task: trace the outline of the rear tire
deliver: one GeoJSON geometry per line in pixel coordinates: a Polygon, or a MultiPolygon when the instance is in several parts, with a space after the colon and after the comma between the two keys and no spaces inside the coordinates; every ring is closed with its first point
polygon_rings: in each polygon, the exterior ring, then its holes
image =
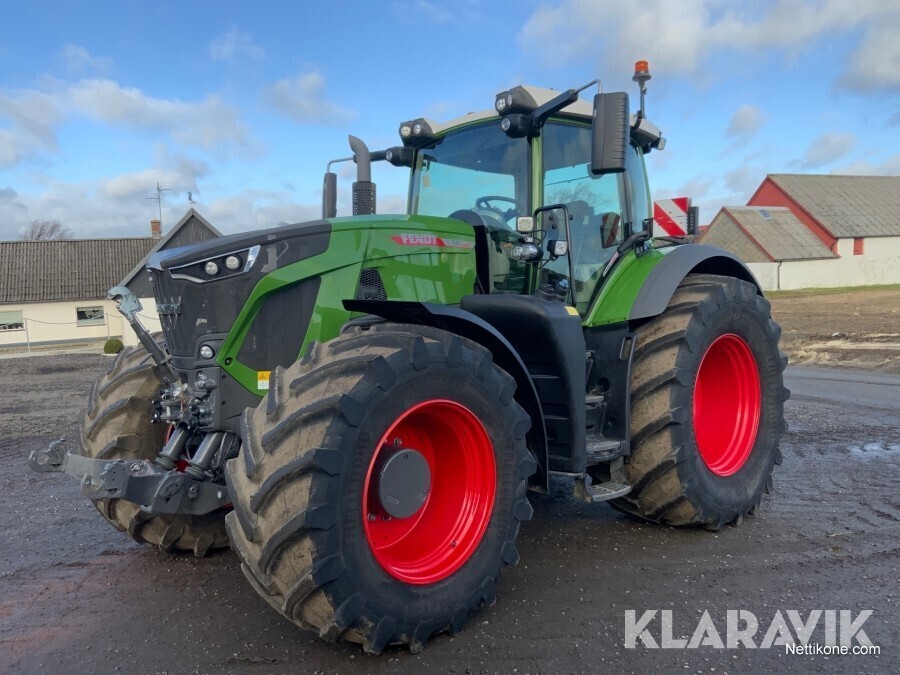
{"type": "Polygon", "coordinates": [[[764,493],[771,489],[773,465],[781,464],[780,437],[786,427],[782,407],[790,392],[783,387],[783,372],[787,361],[778,348],[780,329],[771,318],[769,304],[750,283],[733,278],[710,275],[689,275],[675,291],[664,313],[638,327],[632,378],[631,455],[625,462],[625,474],[633,489],[630,494],[611,503],[614,507],[645,519],[674,526],[701,525],[715,530],[757,511],[764,493]]]}
{"type": "MultiPolygon", "coordinates": [[[[119,353],[106,373],[95,382],[91,390],[81,426],[83,453],[86,457],[109,459],[152,459],[163,448],[167,426],[163,424],[152,424],[153,402],[162,384],[161,372],[143,346],[128,348],[119,353]]],[[[224,524],[224,511],[197,516],[183,515],[150,515],[143,512],[137,504],[119,499],[92,500],[99,512],[117,529],[126,533],[138,543],[157,546],[173,552],[191,551],[200,558],[213,549],[229,547],[229,543],[224,524]]]]}
{"type": "Polygon", "coordinates": [[[526,479],[537,468],[524,443],[531,421],[514,400],[515,381],[492,362],[490,353],[478,344],[444,331],[421,326],[381,324],[366,330],[354,329],[323,345],[314,344],[300,363],[273,372],[267,396],[256,409],[244,412],[242,456],[227,463],[226,474],[235,509],[226,520],[233,546],[252,585],[278,612],[329,641],[340,638],[360,643],[368,653],[380,653],[387,644],[402,643],[419,652],[432,635],[448,629],[455,634],[478,606],[495,602],[495,586],[502,567],[519,561],[515,543],[520,523],[533,514],[526,497],[526,479]],[[411,516],[400,501],[392,518],[390,503],[381,504],[377,474],[393,456],[411,448],[428,461],[430,484],[411,516]]]}

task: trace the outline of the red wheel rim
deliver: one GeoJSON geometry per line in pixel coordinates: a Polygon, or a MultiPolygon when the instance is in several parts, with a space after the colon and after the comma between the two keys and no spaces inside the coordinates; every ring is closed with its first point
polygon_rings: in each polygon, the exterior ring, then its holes
{"type": "Polygon", "coordinates": [[[701,362],[696,379],[693,406],[693,421],[696,440],[702,460],[715,475],[729,476],[735,473],[746,463],[756,439],[761,409],[761,394],[758,369],[754,355],[745,341],[733,333],[719,336],[708,348],[701,362]]]}
{"type": "Polygon", "coordinates": [[[467,408],[450,400],[436,399],[417,404],[399,416],[380,439],[366,475],[363,493],[363,520],[366,538],[372,554],[384,570],[393,577],[409,584],[428,584],[442,580],[457,571],[473,554],[487,529],[495,499],[496,473],[493,447],[481,421],[467,408]],[[418,512],[406,518],[391,518],[383,508],[378,497],[379,467],[399,448],[412,448],[422,454],[427,461],[431,475],[430,492],[418,512]]]}

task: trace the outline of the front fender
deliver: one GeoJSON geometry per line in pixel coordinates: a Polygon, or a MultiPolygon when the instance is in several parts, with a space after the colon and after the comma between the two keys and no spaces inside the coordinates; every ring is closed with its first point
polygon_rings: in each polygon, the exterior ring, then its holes
{"type": "Polygon", "coordinates": [[[538,471],[531,481],[538,479],[541,489],[548,490],[548,447],[543,415],[537,391],[525,364],[515,349],[498,330],[481,318],[472,313],[456,307],[423,302],[403,301],[343,300],[345,310],[375,315],[393,322],[432,326],[462,336],[480,344],[490,351],[496,364],[513,377],[517,384],[515,398],[532,420],[532,427],[528,434],[528,446],[538,465],[538,471]]]}

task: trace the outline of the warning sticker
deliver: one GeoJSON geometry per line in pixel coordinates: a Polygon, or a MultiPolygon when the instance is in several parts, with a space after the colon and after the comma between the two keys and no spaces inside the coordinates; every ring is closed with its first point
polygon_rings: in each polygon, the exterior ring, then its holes
{"type": "Polygon", "coordinates": [[[262,390],[269,390],[269,385],[270,375],[271,371],[257,371],[257,389],[262,390]]]}
{"type": "Polygon", "coordinates": [[[431,246],[455,248],[467,249],[471,249],[475,247],[474,242],[456,239],[443,238],[433,234],[423,233],[405,233],[391,236],[391,238],[396,244],[407,246],[431,246]]]}
{"type": "Polygon", "coordinates": [[[569,315],[578,316],[579,314],[577,309],[573,307],[569,306],[565,306],[565,308],[569,315]]]}

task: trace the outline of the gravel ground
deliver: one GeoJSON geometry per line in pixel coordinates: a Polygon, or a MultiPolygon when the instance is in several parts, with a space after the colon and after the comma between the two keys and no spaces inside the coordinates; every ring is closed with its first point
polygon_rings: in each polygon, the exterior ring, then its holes
{"type": "MultiPolygon", "coordinates": [[[[392,648],[379,657],[368,657],[352,644],[326,644],[286,622],[257,597],[241,575],[235,557],[227,551],[202,560],[138,546],[103,522],[72,479],[56,474],[32,474],[26,466],[27,451],[60,437],[77,438],[77,420],[90,383],[110,362],[105,356],[73,355],[0,360],[0,387],[9,394],[0,401],[0,528],[6,539],[0,550],[0,672],[104,673],[433,672],[661,672],[712,673],[805,671],[899,673],[900,483],[900,377],[874,381],[847,375],[859,388],[875,387],[866,403],[833,395],[838,380],[803,380],[803,369],[790,373],[802,386],[786,407],[791,429],[784,442],[785,463],[776,473],[776,490],[758,516],[718,533],[665,528],[636,522],[604,506],[574,502],[565,482],[556,482],[551,495],[534,495],[535,519],[523,527],[519,540],[522,563],[503,573],[496,606],[479,611],[460,635],[436,637],[422,655],[392,648]],[[724,639],[727,610],[750,610],[760,619],[757,644],[777,611],[798,610],[803,618],[815,609],[874,610],[864,632],[882,650],[879,656],[788,656],[782,646],[768,649],[656,649],[624,647],[625,611],[672,610],[675,637],[689,638],[706,610],[724,639]]],[[[649,627],[657,642],[662,636],[657,618],[649,627]]]]}

